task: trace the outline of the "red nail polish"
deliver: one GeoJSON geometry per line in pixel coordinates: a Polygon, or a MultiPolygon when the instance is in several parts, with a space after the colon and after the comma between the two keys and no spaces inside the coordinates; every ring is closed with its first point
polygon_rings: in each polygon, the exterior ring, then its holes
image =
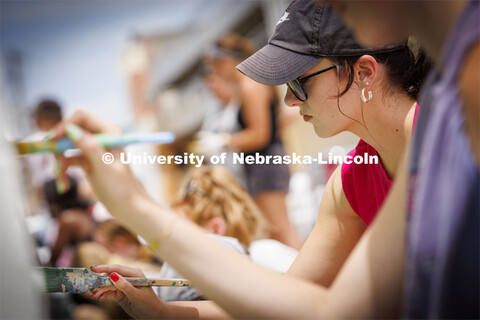
{"type": "Polygon", "coordinates": [[[113,282],[117,282],[119,279],[119,278],[118,274],[114,272],[115,273],[110,274],[110,278],[113,282]]]}

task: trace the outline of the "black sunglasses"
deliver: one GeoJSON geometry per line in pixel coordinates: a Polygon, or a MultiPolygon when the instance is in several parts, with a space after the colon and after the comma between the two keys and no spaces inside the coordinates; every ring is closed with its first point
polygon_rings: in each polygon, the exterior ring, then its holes
{"type": "Polygon", "coordinates": [[[299,100],[303,102],[307,100],[308,98],[307,94],[304,88],[303,87],[303,83],[308,79],[335,68],[337,67],[334,65],[327,68],[321,70],[312,74],[302,77],[297,78],[291,81],[286,83],[288,87],[296,97],[299,100]]]}

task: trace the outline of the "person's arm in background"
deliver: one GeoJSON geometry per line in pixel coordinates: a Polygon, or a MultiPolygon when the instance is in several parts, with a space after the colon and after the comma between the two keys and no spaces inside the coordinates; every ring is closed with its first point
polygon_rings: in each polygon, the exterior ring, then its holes
{"type": "Polygon", "coordinates": [[[249,152],[261,149],[267,146],[271,138],[271,112],[270,107],[273,97],[273,91],[271,87],[258,83],[242,74],[240,74],[239,88],[240,92],[241,110],[246,124],[246,128],[238,132],[232,134],[226,147],[243,152],[249,152]]]}
{"type": "Polygon", "coordinates": [[[282,132],[286,129],[292,124],[300,119],[298,110],[296,108],[292,108],[281,104],[278,116],[278,127],[280,132],[282,132]]]}
{"type": "Polygon", "coordinates": [[[465,59],[463,65],[459,78],[460,93],[464,103],[463,106],[463,110],[466,123],[467,132],[470,139],[472,150],[476,158],[477,167],[480,168],[480,89],[480,44],[478,41],[470,50],[465,59]]]}
{"type": "MultiPolygon", "coordinates": [[[[347,261],[329,290],[296,277],[277,274],[253,264],[248,258],[237,254],[206,236],[200,228],[180,218],[157,204],[143,191],[127,166],[116,161],[108,166],[100,160],[105,150],[87,133],[82,133],[70,126],[67,129],[69,136],[85,155],[69,161],[83,166],[96,193],[109,210],[120,222],[155,246],[155,254],[168,262],[180,273],[184,275],[206,296],[214,301],[232,316],[242,318],[315,318],[319,317],[334,318],[358,318],[378,317],[389,318],[398,316],[403,276],[403,267],[405,232],[405,211],[404,207],[407,172],[403,161],[396,181],[377,219],[365,233],[347,261]]],[[[85,114],[75,116],[69,121],[80,125],[91,132],[102,132],[99,121],[85,114]]],[[[58,138],[65,132],[64,124],[59,127],[58,138]]]]}
{"type": "Polygon", "coordinates": [[[366,226],[362,219],[357,215],[351,207],[343,191],[341,175],[341,164],[330,177],[325,188],[321,202],[319,212],[314,228],[303,246],[299,254],[286,274],[299,277],[326,287],[330,286],[347,258],[361,237],[366,228],[366,226]]]}

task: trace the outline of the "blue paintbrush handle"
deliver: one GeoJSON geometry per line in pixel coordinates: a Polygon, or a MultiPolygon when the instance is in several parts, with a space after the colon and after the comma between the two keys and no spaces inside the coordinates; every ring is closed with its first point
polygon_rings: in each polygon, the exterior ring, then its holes
{"type": "MultiPolygon", "coordinates": [[[[93,136],[103,147],[108,148],[113,148],[124,147],[128,145],[138,143],[161,144],[165,144],[172,143],[175,139],[175,135],[170,132],[157,132],[153,133],[149,133],[129,134],[119,135],[97,134],[93,136]]],[[[56,145],[55,152],[63,152],[70,149],[75,149],[75,147],[72,143],[70,139],[64,138],[56,141],[56,145]]]]}

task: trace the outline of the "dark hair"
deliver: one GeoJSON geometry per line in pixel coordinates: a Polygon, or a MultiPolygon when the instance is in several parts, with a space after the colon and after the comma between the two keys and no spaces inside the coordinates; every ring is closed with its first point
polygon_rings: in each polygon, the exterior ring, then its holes
{"type": "MultiPolygon", "coordinates": [[[[386,69],[386,74],[391,84],[407,93],[412,99],[416,100],[424,80],[431,66],[430,60],[426,56],[422,49],[419,49],[416,55],[407,45],[405,48],[390,52],[371,55],[376,61],[385,65],[386,69]]],[[[354,80],[354,65],[361,56],[354,56],[352,57],[331,57],[332,62],[339,67],[340,74],[346,76],[348,81],[344,90],[340,93],[338,97],[344,95],[350,88],[354,80]]]]}
{"type": "Polygon", "coordinates": [[[35,118],[36,117],[40,117],[48,120],[55,124],[61,121],[62,119],[62,110],[58,102],[57,101],[48,99],[49,100],[43,100],[39,102],[33,114],[35,118]]]}
{"type": "Polygon", "coordinates": [[[89,206],[88,202],[80,197],[77,190],[78,185],[77,181],[70,176],[68,176],[70,187],[64,193],[60,193],[57,191],[55,179],[50,180],[45,183],[43,189],[46,201],[49,207],[51,213],[53,217],[57,217],[62,211],[70,209],[78,209],[87,210],[89,206]]]}

